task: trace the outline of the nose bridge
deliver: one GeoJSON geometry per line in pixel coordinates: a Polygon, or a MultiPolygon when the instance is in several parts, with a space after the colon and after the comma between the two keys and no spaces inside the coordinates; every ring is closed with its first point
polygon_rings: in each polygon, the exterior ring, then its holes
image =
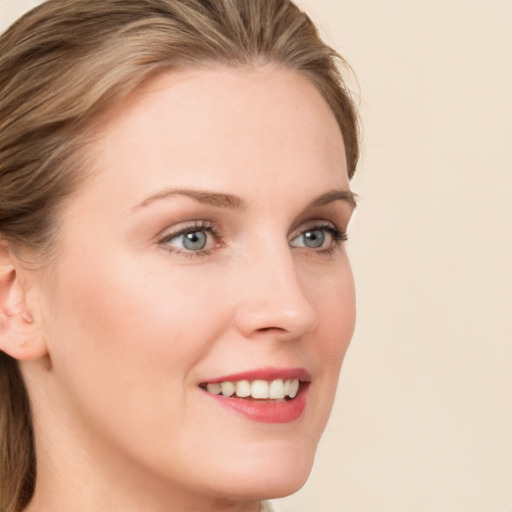
{"type": "Polygon", "coordinates": [[[271,331],[281,337],[296,338],[315,329],[318,321],[317,312],[313,304],[309,299],[302,283],[290,248],[286,241],[272,244],[268,240],[258,251],[254,251],[244,259],[244,263],[240,268],[241,275],[238,281],[241,285],[237,307],[236,316],[238,327],[246,337],[250,337],[258,333],[271,331]]]}

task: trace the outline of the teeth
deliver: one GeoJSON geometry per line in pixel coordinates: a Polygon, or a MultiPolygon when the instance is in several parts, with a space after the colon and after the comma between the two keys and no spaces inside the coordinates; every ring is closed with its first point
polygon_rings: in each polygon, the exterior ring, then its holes
{"type": "Polygon", "coordinates": [[[222,391],[220,383],[213,383],[211,384],[207,384],[207,391],[212,394],[221,394],[222,391]]]}
{"type": "Polygon", "coordinates": [[[267,381],[261,380],[256,380],[252,383],[251,390],[251,396],[256,399],[269,399],[269,385],[267,381]]]}
{"type": "Polygon", "coordinates": [[[222,395],[228,397],[232,396],[235,392],[235,384],[231,382],[227,381],[221,383],[221,389],[222,395]]]}
{"type": "Polygon", "coordinates": [[[297,394],[299,387],[299,381],[295,379],[291,381],[290,386],[289,394],[290,398],[295,398],[295,397],[297,394]]]}
{"type": "Polygon", "coordinates": [[[242,398],[249,397],[251,394],[251,384],[249,381],[245,380],[244,381],[240,381],[236,382],[235,389],[236,387],[236,396],[239,397],[244,397],[242,398]]]}
{"type": "Polygon", "coordinates": [[[285,392],[284,383],[282,379],[280,379],[272,381],[269,387],[269,398],[274,399],[280,399],[284,397],[285,396],[285,392]]]}
{"type": "Polygon", "coordinates": [[[205,388],[209,393],[229,397],[235,395],[241,398],[251,397],[255,399],[267,399],[284,400],[287,396],[291,399],[295,398],[299,390],[300,382],[298,379],[277,379],[272,381],[258,380],[251,381],[244,380],[235,382],[227,381],[220,383],[208,383],[205,388]]]}

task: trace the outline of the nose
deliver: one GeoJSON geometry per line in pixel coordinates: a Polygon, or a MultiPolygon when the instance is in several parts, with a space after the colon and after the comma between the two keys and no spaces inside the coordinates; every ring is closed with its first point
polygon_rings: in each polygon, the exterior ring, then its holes
{"type": "Polygon", "coordinates": [[[289,245],[285,245],[281,249],[259,251],[244,261],[237,274],[235,323],[240,333],[247,338],[260,337],[264,335],[283,340],[294,340],[309,332],[314,331],[318,324],[318,313],[312,301],[308,298],[304,284],[306,276],[300,276],[291,251],[289,245]]]}

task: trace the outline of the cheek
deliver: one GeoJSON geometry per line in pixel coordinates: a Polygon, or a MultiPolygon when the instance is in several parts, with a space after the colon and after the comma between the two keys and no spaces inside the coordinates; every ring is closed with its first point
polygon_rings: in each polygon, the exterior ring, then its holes
{"type": "Polygon", "coordinates": [[[354,332],[356,315],[355,304],[355,289],[353,276],[348,259],[344,256],[340,265],[331,272],[323,276],[320,285],[309,285],[309,293],[316,306],[319,320],[319,328],[322,334],[318,336],[318,347],[322,352],[323,357],[327,358],[326,365],[339,368],[354,332]]]}
{"type": "Polygon", "coordinates": [[[333,358],[333,362],[338,363],[338,371],[352,337],[354,331],[356,314],[355,305],[355,291],[351,273],[342,283],[331,291],[330,296],[324,298],[323,307],[323,312],[324,323],[328,332],[325,339],[331,340],[327,345],[326,349],[333,358]]]}
{"type": "Polygon", "coordinates": [[[353,277],[347,260],[341,271],[334,273],[326,280],[321,288],[316,288],[315,299],[319,316],[319,328],[314,338],[308,346],[309,358],[316,361],[318,366],[318,377],[321,385],[314,389],[318,396],[319,409],[313,412],[317,419],[318,438],[323,430],[328,420],[336,392],[341,366],[352,337],[355,326],[355,293],[353,277]]]}
{"type": "Polygon", "coordinates": [[[225,304],[211,296],[214,291],[205,286],[205,277],[200,275],[194,280],[186,269],[160,271],[155,265],[150,272],[142,263],[115,258],[116,263],[108,266],[108,258],[98,258],[104,265],[96,267],[90,265],[85,271],[78,274],[63,268],[55,284],[47,330],[53,367],[54,389],[62,421],[85,426],[97,439],[104,439],[124,452],[137,452],[137,458],[145,458],[142,447],[152,454],[173,452],[172,446],[162,447],[163,439],[178,439],[190,432],[189,418],[195,411],[192,397],[197,387],[192,375],[197,362],[205,359],[226,324],[225,304]],[[147,439],[147,432],[154,432],[154,442],[147,439]],[[132,447],[134,438],[141,441],[132,447]],[[198,293],[198,286],[202,283],[202,293],[198,293]],[[161,446],[155,446],[158,439],[161,446]]]}
{"type": "Polygon", "coordinates": [[[329,311],[329,318],[327,322],[331,321],[333,345],[330,349],[333,359],[337,364],[335,371],[337,373],[336,382],[337,383],[341,366],[354,332],[356,316],[355,291],[353,276],[350,270],[338,289],[334,291],[335,296],[340,299],[337,301],[333,301],[333,307],[329,311]]]}
{"type": "Polygon", "coordinates": [[[59,319],[88,342],[80,348],[102,352],[119,350],[118,356],[123,356],[134,350],[147,353],[148,358],[154,355],[158,359],[161,350],[174,353],[195,351],[199,344],[187,342],[201,326],[209,322],[197,322],[206,316],[215,317],[218,302],[212,301],[208,293],[199,293],[200,278],[191,278],[191,273],[151,270],[135,261],[114,258],[113,265],[91,266],[81,273],[63,272],[57,292],[59,319]]]}
{"type": "Polygon", "coordinates": [[[129,259],[98,257],[103,266],[88,265],[82,273],[69,272],[67,268],[63,268],[56,283],[48,332],[49,348],[56,375],[61,379],[62,389],[70,388],[72,393],[81,394],[84,400],[100,400],[105,408],[110,407],[112,402],[121,401],[129,388],[131,400],[154,405],[156,401],[169,400],[168,389],[173,388],[173,400],[183,400],[184,388],[190,370],[206,354],[222,326],[222,304],[207,293],[198,293],[199,278],[193,281],[188,272],[159,271],[156,267],[149,269],[139,262],[129,259]],[[168,390],[163,395],[156,390],[168,390]]]}

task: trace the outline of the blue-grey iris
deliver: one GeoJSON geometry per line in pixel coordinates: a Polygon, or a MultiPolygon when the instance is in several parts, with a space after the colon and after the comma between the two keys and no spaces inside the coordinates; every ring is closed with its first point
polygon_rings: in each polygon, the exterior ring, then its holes
{"type": "Polygon", "coordinates": [[[201,231],[196,231],[187,234],[183,236],[183,246],[188,250],[202,250],[206,246],[207,240],[207,236],[205,232],[201,231]]]}
{"type": "Polygon", "coordinates": [[[304,233],[304,246],[311,248],[319,248],[324,244],[325,240],[325,233],[320,230],[313,230],[304,233]]]}

